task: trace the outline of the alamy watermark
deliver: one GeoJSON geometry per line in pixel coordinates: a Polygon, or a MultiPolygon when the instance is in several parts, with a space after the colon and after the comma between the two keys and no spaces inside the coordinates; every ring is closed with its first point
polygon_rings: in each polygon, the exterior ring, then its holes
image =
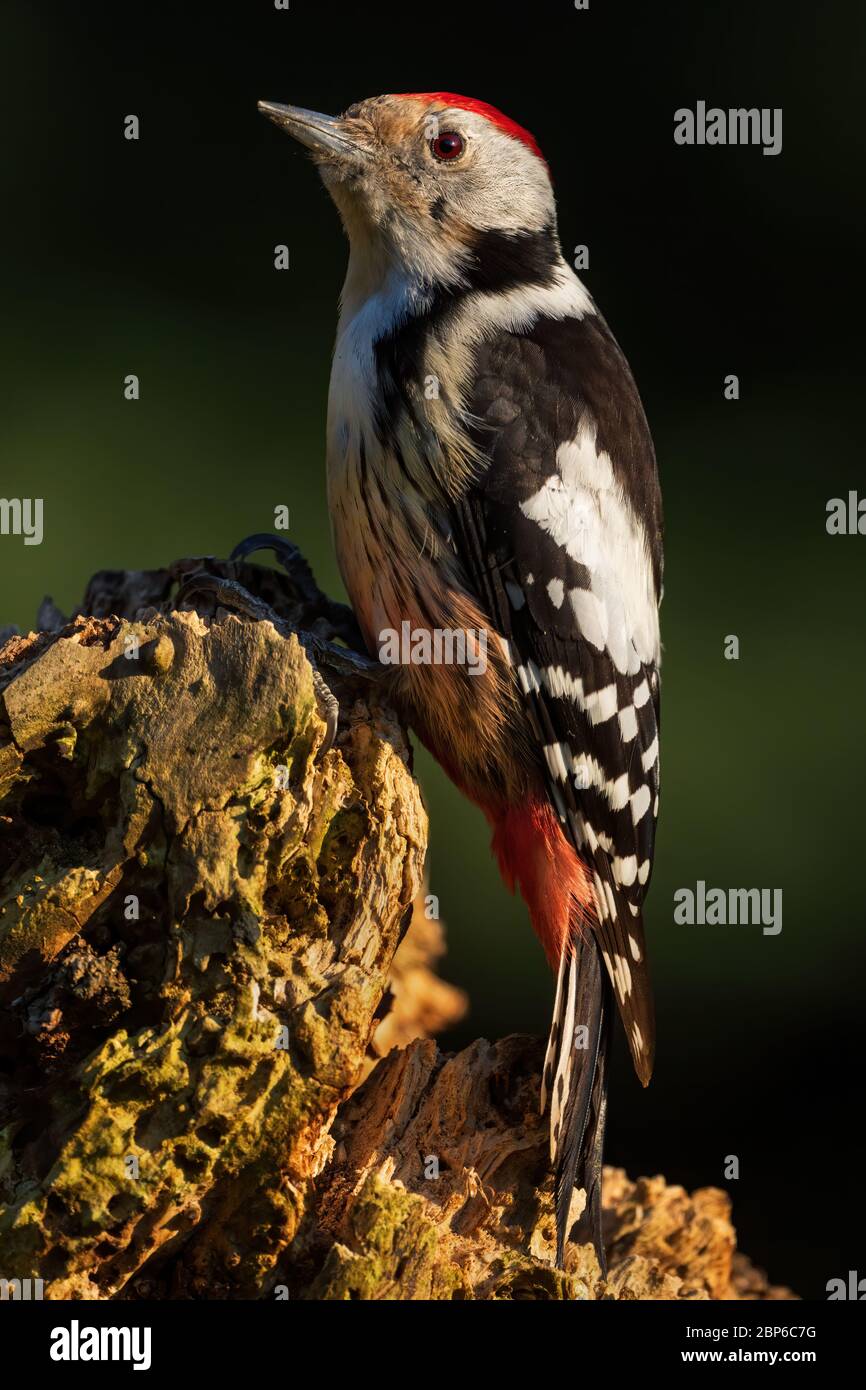
{"type": "Polygon", "coordinates": [[[681,107],[674,112],[674,141],[679,145],[762,145],[764,155],[775,156],[782,151],[782,108],[722,108],[708,107],[705,101],[697,101],[695,110],[681,107]]]}
{"type": "Polygon", "coordinates": [[[33,1279],[29,1278],[22,1279],[16,1278],[8,1279],[0,1276],[0,1301],[41,1301],[44,1296],[44,1281],[40,1278],[33,1279]]]}
{"type": "Polygon", "coordinates": [[[19,498],[0,498],[0,535],[5,536],[10,535],[23,536],[25,545],[41,545],[43,538],[43,499],[19,498]]]}
{"type": "Polygon", "coordinates": [[[861,1278],[856,1270],[848,1270],[847,1278],[833,1278],[827,1282],[826,1289],[829,1301],[866,1301],[866,1278],[861,1278]]]}
{"type": "Polygon", "coordinates": [[[849,490],[847,498],[831,498],[826,504],[826,530],[829,535],[866,535],[866,498],[861,499],[856,490],[849,490]]]}
{"type": "Polygon", "coordinates": [[[707,888],[706,883],[700,879],[694,888],[681,888],[674,892],[674,922],[681,925],[762,925],[764,935],[778,935],[782,929],[782,889],[707,888]]]}
{"type": "Polygon", "coordinates": [[[484,675],[487,669],[487,632],[483,629],[437,629],[413,628],[408,620],[402,622],[399,633],[396,629],[385,629],[378,635],[378,660],[384,665],[426,665],[465,666],[470,676],[484,675]]]}
{"type": "Polygon", "coordinates": [[[56,1326],[51,1333],[50,1358],[54,1361],[114,1361],[132,1362],[133,1371],[146,1370],[151,1366],[152,1329],[148,1327],[110,1326],[81,1326],[77,1319],[72,1319],[69,1326],[56,1326]]]}

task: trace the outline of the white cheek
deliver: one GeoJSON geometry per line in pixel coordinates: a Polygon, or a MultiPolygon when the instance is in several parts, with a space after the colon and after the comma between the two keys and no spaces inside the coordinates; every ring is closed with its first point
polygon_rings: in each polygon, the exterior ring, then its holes
{"type": "Polygon", "coordinates": [[[541,230],[555,220],[555,203],[551,183],[543,161],[520,141],[492,127],[479,116],[474,127],[466,127],[468,150],[464,161],[455,164],[440,181],[443,191],[457,214],[476,229],[512,232],[541,230]]]}

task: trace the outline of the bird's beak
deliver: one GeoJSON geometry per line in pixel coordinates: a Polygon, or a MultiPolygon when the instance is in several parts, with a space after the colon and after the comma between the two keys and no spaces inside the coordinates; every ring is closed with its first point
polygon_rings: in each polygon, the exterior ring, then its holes
{"type": "Polygon", "coordinates": [[[257,103],[259,111],[319,157],[329,156],[338,158],[369,157],[369,152],[352,134],[342,119],[291,106],[261,101],[257,103]]]}

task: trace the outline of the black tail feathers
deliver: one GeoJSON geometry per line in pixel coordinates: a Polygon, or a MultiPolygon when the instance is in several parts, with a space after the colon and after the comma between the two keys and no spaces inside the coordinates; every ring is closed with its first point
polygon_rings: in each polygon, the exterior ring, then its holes
{"type": "Polygon", "coordinates": [[[578,937],[565,956],[560,969],[555,1009],[545,1068],[542,1098],[551,1097],[551,1150],[555,1168],[555,1200],[558,1266],[562,1267],[567,1240],[593,1244],[603,1273],[606,1269],[601,1220],[602,1157],[606,1109],[607,1071],[612,1019],[612,1002],[609,980],[594,936],[578,937]],[[582,1188],[587,1196],[583,1210],[570,1232],[570,1216],[575,1188],[582,1188]]]}

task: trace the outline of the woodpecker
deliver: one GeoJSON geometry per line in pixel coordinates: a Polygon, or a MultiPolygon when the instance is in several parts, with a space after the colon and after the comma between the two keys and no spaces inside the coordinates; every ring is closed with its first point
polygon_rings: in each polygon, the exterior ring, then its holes
{"type": "Polygon", "coordinates": [[[609,1052],[615,999],[639,1080],[648,1084],[654,1060],[654,1015],[642,918],[652,867],[659,794],[659,606],[662,578],[662,507],[653,443],[630,367],[591,297],[561,253],[551,173],[534,136],[493,107],[453,93],[414,93],[365,99],[336,118],[290,106],[259,102],[260,110],[308,149],[342,218],[350,248],[330,384],[327,436],[328,499],[339,566],[366,644],[375,655],[386,631],[461,632],[488,636],[485,664],[408,663],[394,669],[392,695],[409,724],[463,793],[482,809],[492,828],[492,847],[507,885],[520,891],[558,982],[540,1100],[549,1107],[559,1265],[569,1239],[593,1243],[602,1266],[601,1169],[609,1052]]]}

